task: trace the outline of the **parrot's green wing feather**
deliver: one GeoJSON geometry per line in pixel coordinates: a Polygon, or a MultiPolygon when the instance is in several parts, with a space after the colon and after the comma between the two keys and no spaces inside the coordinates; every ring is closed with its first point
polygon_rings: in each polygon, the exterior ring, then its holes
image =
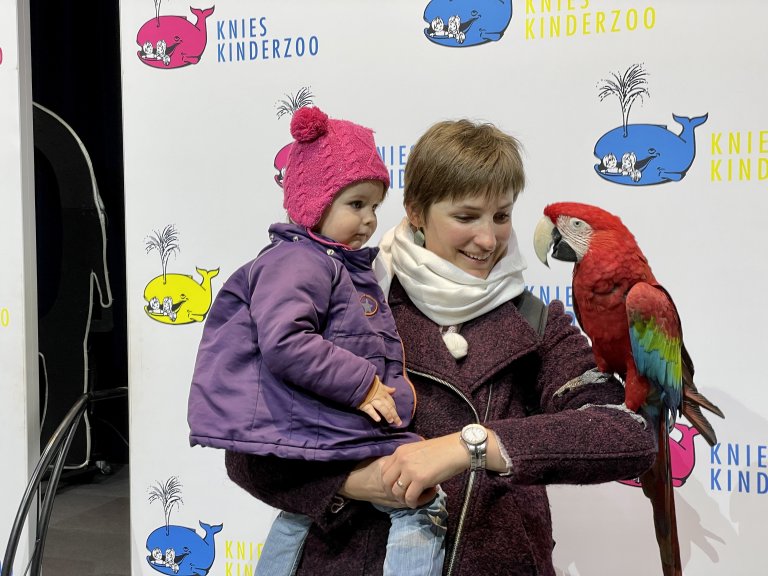
{"type": "Polygon", "coordinates": [[[658,387],[662,402],[674,417],[682,408],[683,366],[681,353],[682,337],[679,318],[673,302],[664,290],[646,283],[637,283],[627,293],[626,306],[633,358],[639,374],[644,376],[658,387]]]}

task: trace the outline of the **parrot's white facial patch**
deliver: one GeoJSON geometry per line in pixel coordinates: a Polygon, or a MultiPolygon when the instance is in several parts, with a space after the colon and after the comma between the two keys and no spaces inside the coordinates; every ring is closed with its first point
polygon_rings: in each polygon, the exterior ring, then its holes
{"type": "Polygon", "coordinates": [[[589,247],[591,237],[593,233],[593,229],[589,224],[582,220],[571,216],[561,215],[557,221],[557,227],[563,238],[577,254],[579,261],[585,255],[589,247]]]}

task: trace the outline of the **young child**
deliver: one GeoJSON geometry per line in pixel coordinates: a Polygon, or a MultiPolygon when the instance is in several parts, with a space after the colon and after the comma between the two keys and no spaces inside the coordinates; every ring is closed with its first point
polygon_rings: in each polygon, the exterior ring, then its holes
{"type": "MultiPolygon", "coordinates": [[[[415,391],[405,375],[403,352],[392,314],[371,268],[378,248],[362,248],[377,228],[376,210],[389,188],[389,172],[377,153],[371,130],[348,121],[330,118],[316,107],[297,109],[291,121],[292,142],[284,179],[284,204],[291,222],[269,227],[271,243],[229,278],[218,294],[206,320],[196,362],[189,399],[190,443],[288,459],[327,460],[359,460],[391,454],[399,444],[422,439],[406,430],[416,406],[415,391]]],[[[391,515],[385,575],[441,575],[446,517],[444,495],[438,486],[436,497],[422,509],[379,508],[391,515]]],[[[256,575],[281,576],[294,574],[312,518],[282,511],[273,524],[256,568],[256,575]]],[[[397,481],[399,488],[408,487],[406,478],[397,481]]]]}

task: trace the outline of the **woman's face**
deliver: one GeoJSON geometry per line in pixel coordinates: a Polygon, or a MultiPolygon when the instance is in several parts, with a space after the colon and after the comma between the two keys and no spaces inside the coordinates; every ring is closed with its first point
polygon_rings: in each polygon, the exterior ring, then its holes
{"type": "Polygon", "coordinates": [[[429,208],[426,218],[408,212],[411,224],[423,230],[425,238],[425,248],[470,274],[479,278],[486,278],[497,262],[505,255],[511,233],[511,212],[513,204],[513,196],[511,192],[490,201],[483,196],[467,197],[455,201],[446,200],[432,204],[429,208]]]}

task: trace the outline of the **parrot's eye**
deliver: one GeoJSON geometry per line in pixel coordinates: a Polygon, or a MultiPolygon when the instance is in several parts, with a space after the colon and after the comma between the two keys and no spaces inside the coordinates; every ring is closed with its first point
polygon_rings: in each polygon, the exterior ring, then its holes
{"type": "Polygon", "coordinates": [[[573,219],[575,220],[572,220],[572,226],[575,228],[579,228],[584,224],[583,221],[577,219],[573,219]]]}

